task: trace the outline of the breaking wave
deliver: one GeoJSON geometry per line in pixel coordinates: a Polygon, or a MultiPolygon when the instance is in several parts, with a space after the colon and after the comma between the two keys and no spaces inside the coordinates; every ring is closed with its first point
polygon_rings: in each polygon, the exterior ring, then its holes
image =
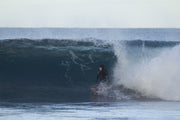
{"type": "Polygon", "coordinates": [[[96,75],[100,64],[104,64],[109,73],[112,85],[113,92],[116,98],[121,99],[133,99],[141,97],[152,98],[158,98],[168,100],[180,100],[179,86],[180,82],[179,72],[180,70],[179,64],[180,58],[180,49],[179,42],[173,41],[151,41],[141,40],[119,41],[109,41],[93,39],[79,40],[72,40],[44,39],[40,40],[24,39],[7,39],[0,41],[0,101],[30,101],[28,102],[37,101],[72,101],[77,100],[88,101],[89,89],[91,85],[95,84],[96,75]]]}

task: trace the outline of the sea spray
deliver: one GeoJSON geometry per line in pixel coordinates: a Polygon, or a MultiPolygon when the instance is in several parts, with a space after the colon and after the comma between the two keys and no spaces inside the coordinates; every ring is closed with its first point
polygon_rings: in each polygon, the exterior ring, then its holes
{"type": "Polygon", "coordinates": [[[148,63],[145,63],[140,66],[139,67],[135,74],[136,74],[135,79],[136,81],[134,85],[138,91],[143,91],[144,94],[148,96],[153,96],[161,98],[167,100],[180,100],[180,94],[179,90],[180,80],[180,62],[179,64],[180,58],[180,46],[176,46],[176,47],[169,49],[164,50],[160,55],[156,57],[151,59],[148,63]]]}
{"type": "MultiPolygon", "coordinates": [[[[158,48],[158,53],[157,50],[154,54],[151,50],[151,53],[155,55],[153,56],[148,57],[148,53],[144,56],[143,57],[144,52],[146,52],[144,49],[144,44],[143,46],[143,50],[141,54],[142,54],[140,62],[135,61],[131,59],[129,59],[131,55],[127,53],[127,50],[123,44],[117,44],[117,43],[113,45],[114,51],[115,56],[116,54],[117,60],[116,64],[114,68],[114,72],[113,76],[114,76],[113,84],[117,85],[121,85],[125,86],[125,87],[136,91],[149,98],[158,98],[166,100],[180,100],[179,86],[180,84],[180,62],[179,64],[180,58],[180,46],[176,46],[172,48],[164,48],[162,49],[158,48]]],[[[137,54],[139,53],[135,53],[133,54],[137,54]]]]}
{"type": "Polygon", "coordinates": [[[128,54],[126,50],[127,48],[125,47],[127,47],[125,42],[121,42],[117,41],[116,42],[112,42],[114,53],[116,57],[116,64],[114,66],[113,73],[112,92],[114,96],[117,99],[122,100],[126,100],[133,99],[141,97],[141,95],[135,91],[133,89],[131,86],[127,86],[133,84],[132,82],[133,78],[133,72],[130,65],[132,65],[133,66],[128,59],[128,54]]]}

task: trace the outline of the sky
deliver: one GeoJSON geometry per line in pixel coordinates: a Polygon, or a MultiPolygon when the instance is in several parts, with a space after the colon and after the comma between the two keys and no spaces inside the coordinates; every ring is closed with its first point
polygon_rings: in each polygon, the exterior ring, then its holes
{"type": "Polygon", "coordinates": [[[180,28],[180,0],[0,0],[0,27],[52,27],[85,28],[180,28]]]}

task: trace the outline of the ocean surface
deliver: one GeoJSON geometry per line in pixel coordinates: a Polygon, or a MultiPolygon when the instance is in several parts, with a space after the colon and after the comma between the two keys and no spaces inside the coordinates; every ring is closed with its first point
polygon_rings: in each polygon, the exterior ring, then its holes
{"type": "Polygon", "coordinates": [[[180,62],[180,29],[134,29],[100,28],[95,29],[89,28],[12,28],[0,28],[0,120],[42,120],[62,120],[135,120],[179,120],[180,118],[180,62]],[[96,79],[98,68],[103,63],[109,74],[110,82],[108,86],[102,86],[97,95],[93,94],[90,87],[97,84],[96,79]]]}

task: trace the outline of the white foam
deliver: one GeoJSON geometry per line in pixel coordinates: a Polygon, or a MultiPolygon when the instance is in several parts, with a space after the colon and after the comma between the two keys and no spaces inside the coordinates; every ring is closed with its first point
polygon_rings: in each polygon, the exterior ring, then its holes
{"type": "Polygon", "coordinates": [[[162,51],[155,57],[148,57],[148,61],[147,58],[143,58],[141,62],[137,64],[134,60],[133,67],[132,64],[132,60],[127,59],[127,55],[126,50],[123,45],[114,44],[114,50],[115,54],[117,57],[117,62],[114,68],[114,84],[123,84],[125,87],[133,89],[148,97],[155,97],[167,100],[180,100],[180,70],[180,46],[176,46],[172,48],[162,49],[164,51],[162,51]]]}

